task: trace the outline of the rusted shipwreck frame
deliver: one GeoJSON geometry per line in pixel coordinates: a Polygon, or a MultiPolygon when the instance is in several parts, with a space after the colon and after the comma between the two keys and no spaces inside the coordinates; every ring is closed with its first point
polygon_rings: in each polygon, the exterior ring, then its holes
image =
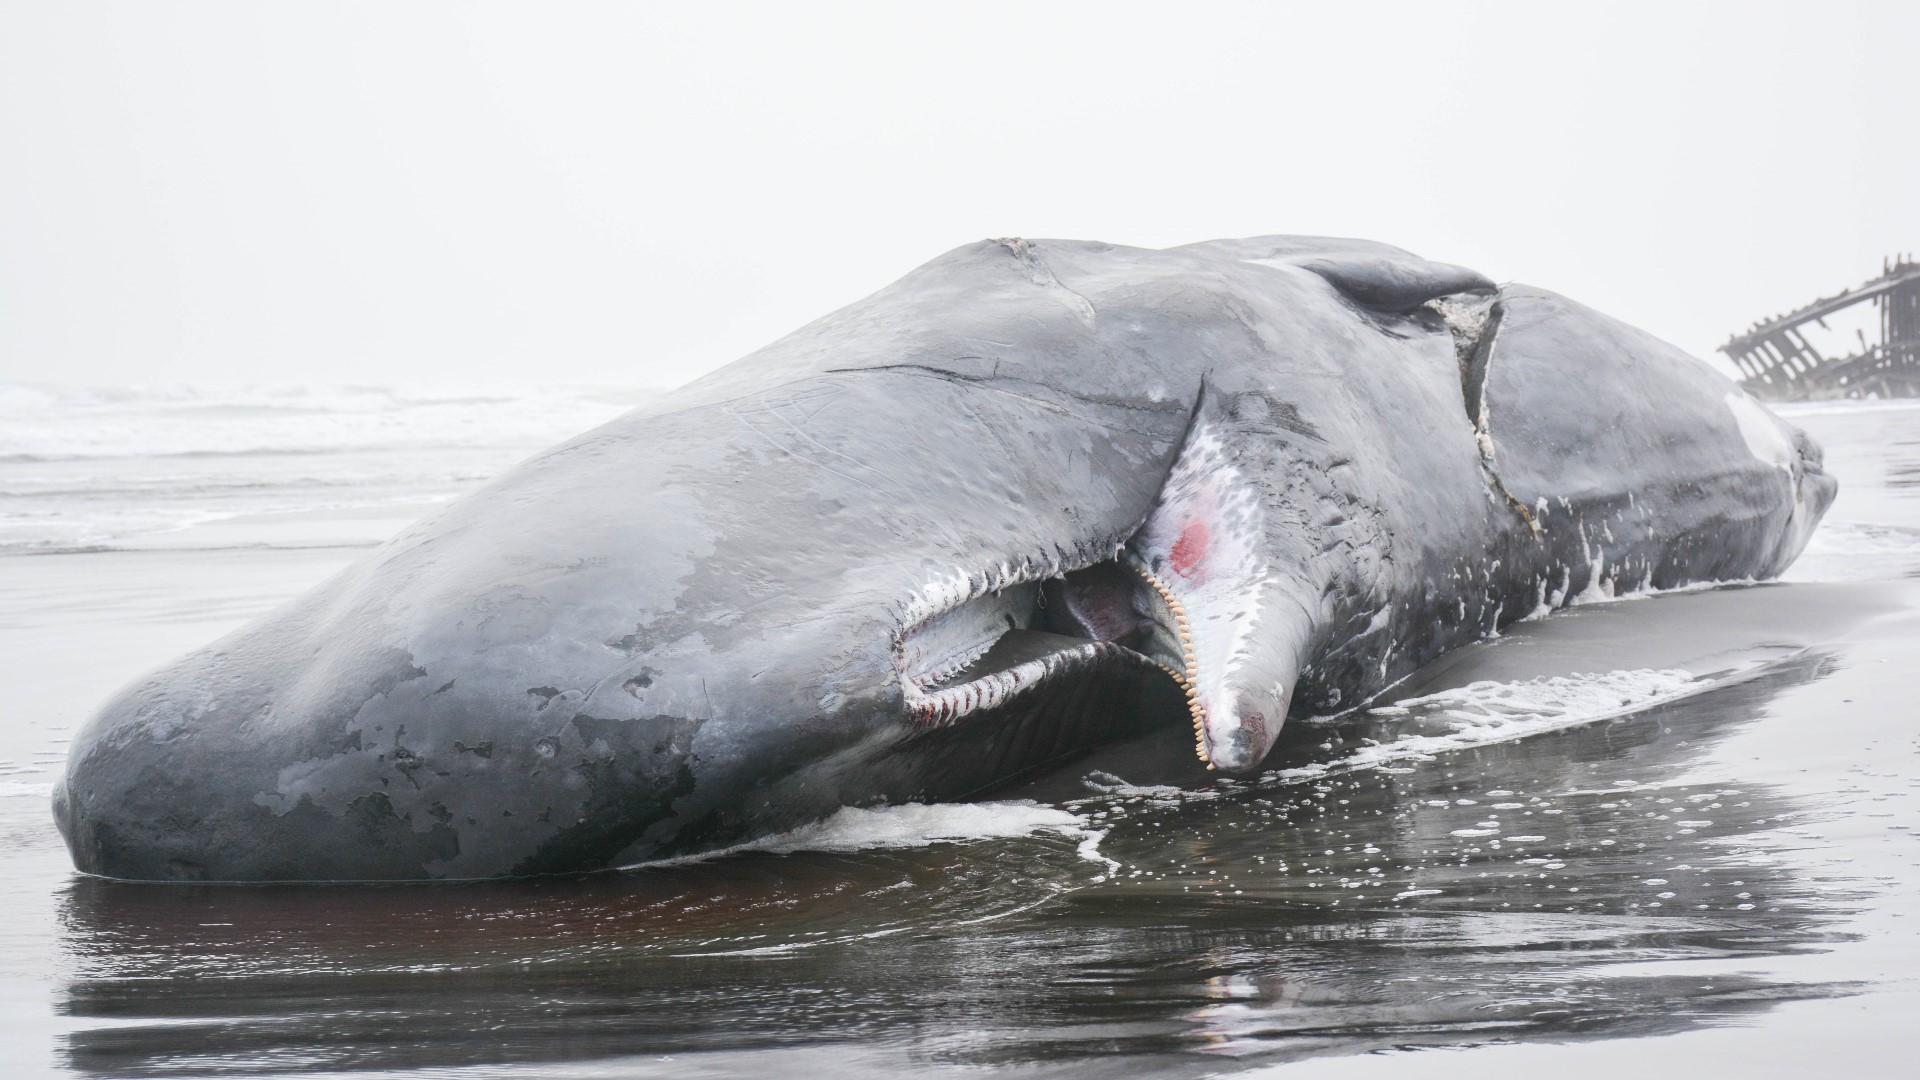
{"type": "Polygon", "coordinates": [[[1774,400],[1817,400],[1843,398],[1920,396],[1920,264],[1911,257],[1885,260],[1882,275],[1861,285],[1758,324],[1718,348],[1741,370],[1743,386],[1756,396],[1774,400]],[[1860,352],[1834,359],[1822,355],[1808,341],[1803,330],[1809,323],[1827,328],[1826,318],[1856,305],[1871,302],[1878,307],[1879,342],[1869,342],[1864,331],[1858,331],[1860,352]]]}

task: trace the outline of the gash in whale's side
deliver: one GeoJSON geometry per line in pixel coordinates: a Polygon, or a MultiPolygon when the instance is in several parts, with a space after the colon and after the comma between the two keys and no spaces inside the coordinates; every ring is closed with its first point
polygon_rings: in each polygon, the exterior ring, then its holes
{"type": "Polygon", "coordinates": [[[962,798],[1155,724],[1192,723],[1200,757],[1228,772],[1259,767],[1285,717],[1349,708],[1446,650],[1583,593],[1775,576],[1796,556],[1836,490],[1811,442],[1698,360],[1563,297],[1361,241],[1271,237],[1153,251],[1082,242],[985,241],[943,255],[895,284],[651,405],[534,458],[406,532],[287,607],[151,675],[112,700],[76,740],[54,811],[80,870],[128,879],[244,880],[458,878],[589,869],[717,849],[859,804],[962,798]]]}

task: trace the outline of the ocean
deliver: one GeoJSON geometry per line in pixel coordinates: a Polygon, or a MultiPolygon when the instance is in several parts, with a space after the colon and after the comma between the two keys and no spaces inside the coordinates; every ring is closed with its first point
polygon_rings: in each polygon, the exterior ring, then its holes
{"type": "MultiPolygon", "coordinates": [[[[149,548],[221,542],[201,530],[188,541],[185,532],[244,517],[265,530],[326,515],[405,520],[478,484],[519,458],[618,415],[652,395],[644,391],[278,386],[211,389],[181,386],[85,389],[0,383],[0,554],[45,553],[149,548]]],[[[295,525],[285,529],[285,542],[371,544],[391,530],[380,525],[334,535],[316,535],[295,525]]],[[[245,543],[276,542],[249,532],[245,543]]]]}
{"type": "Polygon", "coordinates": [[[1691,1070],[1906,1075],[1904,1024],[1920,1001],[1920,744],[1912,700],[1920,617],[1920,402],[1838,404],[1784,409],[1824,443],[1842,495],[1786,581],[1590,602],[1445,657],[1365,713],[1287,728],[1261,779],[1169,784],[1157,763],[1185,753],[1185,722],[978,803],[856,810],[716,858],[565,879],[448,885],[223,887],[122,885],[74,875],[46,803],[73,731],[116,686],[275,607],[519,458],[647,400],[651,392],[580,388],[312,387],[75,389],[0,383],[0,847],[0,1037],[12,1075],[703,1076],[835,1074],[1397,1076],[1669,1075],[1691,1070]]]}

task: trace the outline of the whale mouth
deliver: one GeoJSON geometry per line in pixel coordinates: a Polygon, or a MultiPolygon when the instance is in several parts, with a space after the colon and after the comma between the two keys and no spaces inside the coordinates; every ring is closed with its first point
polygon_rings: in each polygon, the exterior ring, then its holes
{"type": "Polygon", "coordinates": [[[1057,573],[1054,567],[1007,569],[979,577],[977,585],[914,622],[896,641],[895,657],[909,706],[920,721],[942,725],[998,704],[1045,679],[1102,660],[1150,661],[1131,646],[1144,637],[1147,615],[1133,580],[1117,558],[1057,573]]]}
{"type": "Polygon", "coordinates": [[[1204,390],[1182,444],[1145,519],[1127,534],[1063,553],[946,579],[925,589],[908,603],[894,642],[894,656],[908,713],[921,724],[940,726],[1001,706],[1063,676],[1121,665],[1156,668],[1180,688],[1195,735],[1195,754],[1208,768],[1246,774],[1262,763],[1287,713],[1312,629],[1309,607],[1295,599],[1274,609],[1276,576],[1268,563],[1266,509],[1258,487],[1247,478],[1204,390]],[[1263,633],[1277,648],[1261,644],[1263,633]]]}
{"type": "Polygon", "coordinates": [[[940,727],[1001,707],[1053,681],[1068,677],[1096,678],[1118,666],[1157,669],[1183,690],[1196,735],[1196,755],[1211,768],[1204,723],[1205,708],[1196,691],[1198,667],[1188,615],[1171,586],[1153,573],[1138,553],[1123,546],[1110,559],[1059,573],[1056,567],[975,577],[977,585],[909,626],[896,639],[894,655],[909,713],[919,724],[940,727]]]}

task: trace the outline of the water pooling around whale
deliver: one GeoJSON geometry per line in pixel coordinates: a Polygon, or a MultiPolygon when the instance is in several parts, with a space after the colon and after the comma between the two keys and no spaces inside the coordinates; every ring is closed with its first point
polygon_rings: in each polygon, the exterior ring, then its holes
{"type": "Polygon", "coordinates": [[[1257,769],[1287,716],[1349,709],[1447,650],[1582,595],[1776,575],[1795,557],[1834,494],[1814,445],[1694,359],[1567,299],[1361,241],[1271,237],[1152,251],[1078,242],[991,241],[969,246],[699,382],[531,460],[416,526],[283,610],[155,673],[108,704],[76,741],[54,810],[80,870],[135,880],[457,879],[591,869],[729,848],[859,806],[972,797],[1103,744],[1174,722],[1193,725],[1199,758],[1230,773],[1257,769]]]}

